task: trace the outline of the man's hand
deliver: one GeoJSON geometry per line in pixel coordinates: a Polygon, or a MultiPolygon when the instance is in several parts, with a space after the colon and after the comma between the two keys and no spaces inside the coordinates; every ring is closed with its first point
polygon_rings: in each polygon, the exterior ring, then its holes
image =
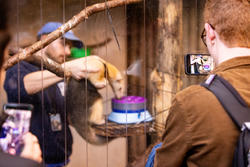
{"type": "Polygon", "coordinates": [[[21,157],[33,160],[39,162],[37,163],[41,163],[42,161],[42,154],[39,143],[38,144],[38,139],[34,135],[29,132],[30,133],[25,134],[23,137],[24,142],[24,146],[23,150],[21,154],[21,157]]]}
{"type": "Polygon", "coordinates": [[[67,63],[62,64],[62,67],[67,70],[71,71],[73,79],[79,80],[83,78],[88,78],[89,74],[87,73],[95,73],[99,72],[103,65],[99,60],[101,59],[97,56],[88,56],[90,57],[85,57],[81,58],[66,62],[67,63]]]}

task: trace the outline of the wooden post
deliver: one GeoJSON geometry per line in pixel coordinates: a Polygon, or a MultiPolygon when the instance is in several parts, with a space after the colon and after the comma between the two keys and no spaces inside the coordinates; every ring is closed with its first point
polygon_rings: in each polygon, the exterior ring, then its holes
{"type": "MultiPolygon", "coordinates": [[[[147,98],[147,109],[151,112],[151,96],[149,86],[150,81],[149,76],[155,66],[156,56],[157,27],[158,7],[158,0],[147,0],[139,4],[129,5],[127,8],[127,16],[128,14],[127,23],[127,60],[128,66],[135,62],[137,60],[141,60],[141,72],[139,76],[128,76],[128,95],[133,95],[142,96],[147,98]]],[[[147,159],[147,155],[145,153],[146,148],[150,141],[146,140],[150,137],[146,135],[132,136],[128,138],[128,167],[144,167],[147,159]]]]}
{"type": "Polygon", "coordinates": [[[156,68],[151,74],[151,79],[153,94],[153,101],[152,108],[156,115],[156,124],[160,126],[159,133],[162,133],[168,114],[168,109],[171,105],[171,101],[176,92],[181,89],[181,81],[180,77],[183,66],[182,43],[182,0],[159,0],[158,30],[158,40],[157,49],[158,49],[156,61],[156,68]],[[166,112],[160,113],[165,110],[166,112]]]}

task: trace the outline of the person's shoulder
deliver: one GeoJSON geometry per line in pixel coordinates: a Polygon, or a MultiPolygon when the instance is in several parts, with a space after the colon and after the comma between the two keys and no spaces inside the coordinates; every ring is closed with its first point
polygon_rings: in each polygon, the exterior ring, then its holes
{"type": "Polygon", "coordinates": [[[36,68],[38,67],[34,65],[24,60],[25,61],[20,61],[20,66],[32,68],[36,68]]]}
{"type": "Polygon", "coordinates": [[[216,98],[213,94],[204,87],[200,85],[192,85],[177,93],[174,100],[177,103],[175,104],[181,105],[183,109],[187,110],[195,108],[197,108],[202,105],[203,106],[209,106],[211,101],[212,103],[216,98]]]}
{"type": "Polygon", "coordinates": [[[183,118],[184,119],[188,120],[190,124],[192,124],[202,119],[206,119],[207,116],[211,116],[211,110],[218,110],[219,113],[221,108],[217,99],[213,94],[213,93],[208,90],[204,87],[200,85],[194,85],[189,87],[188,87],[176,94],[172,104],[171,109],[172,114],[176,115],[183,118]]]}
{"type": "Polygon", "coordinates": [[[202,97],[204,96],[206,97],[209,92],[207,89],[200,85],[193,85],[191,86],[190,86],[186,88],[181,91],[180,91],[176,94],[176,98],[180,99],[178,100],[190,99],[194,98],[198,96],[198,97],[202,97]]]}
{"type": "Polygon", "coordinates": [[[28,69],[29,71],[29,69],[33,71],[34,70],[38,70],[38,67],[26,61],[20,61],[20,62],[16,64],[12,67],[7,70],[7,72],[10,71],[16,71],[18,69],[28,69]]]}
{"type": "Polygon", "coordinates": [[[9,67],[7,71],[19,68],[23,66],[28,64],[29,63],[25,61],[21,61],[11,67],[10,68],[9,67]]]}

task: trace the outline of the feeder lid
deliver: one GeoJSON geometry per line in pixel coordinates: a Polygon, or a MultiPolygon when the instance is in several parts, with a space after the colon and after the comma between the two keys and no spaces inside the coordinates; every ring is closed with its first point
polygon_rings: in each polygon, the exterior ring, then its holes
{"type": "Polygon", "coordinates": [[[112,103],[116,103],[127,104],[135,104],[133,103],[137,104],[140,103],[144,103],[146,102],[146,98],[139,96],[125,96],[119,99],[112,99],[112,103]]]}
{"type": "Polygon", "coordinates": [[[114,111],[108,116],[108,120],[119,124],[129,124],[138,123],[149,122],[153,120],[153,119],[150,114],[147,110],[143,110],[145,111],[136,112],[124,113],[118,112],[114,112],[114,111]]]}

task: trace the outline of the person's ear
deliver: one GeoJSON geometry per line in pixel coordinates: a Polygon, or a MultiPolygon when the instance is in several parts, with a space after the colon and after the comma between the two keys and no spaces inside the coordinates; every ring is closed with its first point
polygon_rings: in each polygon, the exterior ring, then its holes
{"type": "Polygon", "coordinates": [[[208,38],[212,43],[215,38],[216,38],[215,31],[210,24],[206,23],[205,22],[205,27],[204,25],[205,29],[207,38],[208,38]]]}

